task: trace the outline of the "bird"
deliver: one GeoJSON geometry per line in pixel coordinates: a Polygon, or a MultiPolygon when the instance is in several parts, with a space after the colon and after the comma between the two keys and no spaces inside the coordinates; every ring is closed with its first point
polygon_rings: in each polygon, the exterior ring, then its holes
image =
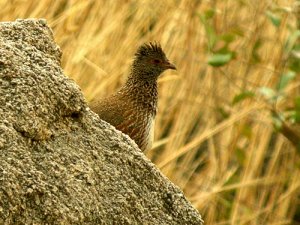
{"type": "Polygon", "coordinates": [[[136,52],[125,83],[119,90],[107,97],[101,98],[95,98],[89,105],[91,110],[98,114],[99,118],[111,124],[118,130],[128,135],[138,146],[143,152],[150,149],[152,145],[154,137],[154,127],[155,117],[157,113],[158,92],[157,89],[157,79],[167,69],[176,70],[176,66],[169,61],[161,46],[158,42],[149,42],[141,45],[136,52]]]}

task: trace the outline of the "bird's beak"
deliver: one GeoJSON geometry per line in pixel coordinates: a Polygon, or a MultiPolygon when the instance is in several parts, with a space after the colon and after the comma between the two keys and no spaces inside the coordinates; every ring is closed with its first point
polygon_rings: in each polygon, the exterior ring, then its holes
{"type": "Polygon", "coordinates": [[[175,65],[169,62],[166,62],[164,65],[165,68],[168,69],[177,70],[175,65]]]}

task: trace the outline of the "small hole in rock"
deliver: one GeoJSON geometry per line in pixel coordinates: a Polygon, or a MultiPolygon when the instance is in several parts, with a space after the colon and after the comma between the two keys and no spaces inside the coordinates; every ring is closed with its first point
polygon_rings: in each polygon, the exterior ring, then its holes
{"type": "Polygon", "coordinates": [[[73,119],[77,119],[80,118],[81,114],[80,112],[74,112],[70,115],[73,119]]]}

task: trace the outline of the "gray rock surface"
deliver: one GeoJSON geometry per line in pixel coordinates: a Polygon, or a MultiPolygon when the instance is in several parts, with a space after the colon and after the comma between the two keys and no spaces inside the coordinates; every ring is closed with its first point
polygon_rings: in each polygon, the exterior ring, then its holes
{"type": "Polygon", "coordinates": [[[158,170],[143,154],[137,147],[134,142],[108,124],[102,121],[92,112],[88,108],[80,89],[74,82],[64,75],[60,65],[61,51],[54,41],[51,31],[48,27],[45,20],[18,20],[14,22],[0,22],[0,224],[187,224],[201,224],[201,217],[186,199],[181,191],[165,177],[158,170]]]}

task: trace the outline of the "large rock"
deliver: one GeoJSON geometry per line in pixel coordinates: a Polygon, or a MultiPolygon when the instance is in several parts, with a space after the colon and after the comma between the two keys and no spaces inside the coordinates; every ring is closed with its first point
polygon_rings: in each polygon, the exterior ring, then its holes
{"type": "Polygon", "coordinates": [[[18,20],[14,22],[0,23],[0,224],[201,224],[201,217],[186,199],[181,191],[165,177],[158,170],[143,154],[129,138],[98,118],[94,113],[89,110],[82,94],[76,84],[64,75],[60,65],[61,51],[53,40],[52,33],[44,20],[18,20]]]}

